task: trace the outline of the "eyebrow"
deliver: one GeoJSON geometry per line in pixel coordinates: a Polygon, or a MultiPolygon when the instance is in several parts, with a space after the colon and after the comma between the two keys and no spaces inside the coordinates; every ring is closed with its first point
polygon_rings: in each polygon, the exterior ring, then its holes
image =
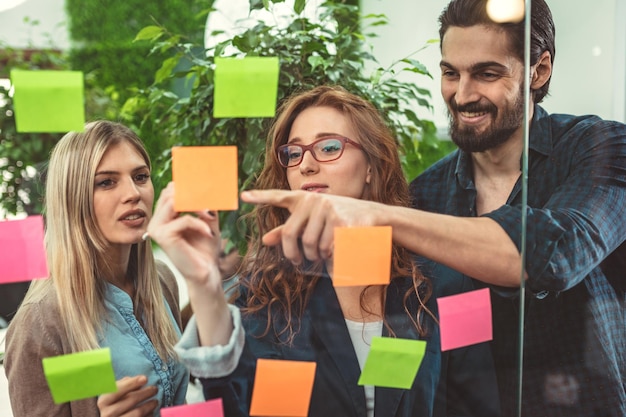
{"type": "MultiPolygon", "coordinates": [[[[343,137],[345,136],[335,132],[320,132],[315,135],[315,139],[318,139],[326,137],[343,137]]],[[[288,139],[287,143],[293,143],[297,142],[302,141],[302,139],[298,137],[288,139]]]]}
{"type": "MultiPolygon", "coordinates": [[[[119,175],[119,172],[117,171],[108,170],[106,171],[99,171],[95,173],[95,176],[108,175],[119,175]]],[[[131,172],[136,172],[144,169],[148,169],[148,166],[146,165],[142,165],[133,169],[131,172]]]]}
{"type": "MultiPolygon", "coordinates": [[[[508,67],[498,62],[494,61],[484,61],[486,62],[481,62],[471,65],[469,69],[471,73],[490,68],[492,69],[496,69],[508,71],[509,69],[508,67]]],[[[443,59],[440,63],[440,67],[446,67],[454,70],[458,69],[453,65],[443,59]]]]}

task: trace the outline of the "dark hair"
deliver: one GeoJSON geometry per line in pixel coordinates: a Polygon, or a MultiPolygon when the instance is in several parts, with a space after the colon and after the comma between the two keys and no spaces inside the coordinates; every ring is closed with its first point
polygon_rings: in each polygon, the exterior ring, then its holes
{"type": "MultiPolygon", "coordinates": [[[[288,142],[290,131],[295,120],[305,109],[313,107],[330,107],[342,113],[353,127],[371,169],[371,181],[364,194],[365,199],[398,206],[410,206],[410,200],[407,181],[404,176],[399,158],[397,141],[391,133],[376,107],[368,101],[337,86],[321,86],[291,96],[282,103],[269,133],[264,166],[254,186],[259,189],[289,189],[285,168],[279,163],[276,150],[279,146],[288,142]]],[[[242,265],[242,276],[247,276],[239,282],[247,291],[247,302],[242,311],[246,313],[255,313],[267,308],[268,322],[264,334],[268,333],[275,311],[284,325],[274,331],[290,342],[297,331],[294,317],[300,317],[305,307],[309,295],[319,279],[323,266],[321,262],[304,266],[295,266],[285,259],[277,248],[265,246],[261,242],[262,235],[288,220],[289,212],[282,208],[262,205],[255,207],[249,217],[252,222],[253,237],[250,242],[250,246],[242,265]]],[[[421,317],[424,312],[430,315],[424,304],[431,294],[430,282],[420,271],[411,254],[404,248],[393,244],[391,279],[409,276],[413,277],[413,286],[405,295],[405,304],[410,296],[417,296],[420,305],[416,316],[412,320],[420,334],[425,334],[426,330],[422,323],[421,317]]]]}
{"type": "MultiPolygon", "coordinates": [[[[524,20],[516,23],[497,23],[490,19],[486,11],[487,0],[452,0],[440,15],[439,20],[440,25],[439,34],[441,43],[446,32],[451,26],[466,27],[478,25],[484,25],[498,28],[507,34],[510,41],[511,52],[524,63],[524,20]]],[[[555,50],[555,28],[551,12],[544,0],[533,0],[531,7],[531,33],[530,64],[535,65],[544,51],[548,51],[551,55],[550,59],[554,64],[555,50]]],[[[540,103],[548,93],[550,81],[550,77],[542,87],[531,92],[535,103],[540,103]]]]}

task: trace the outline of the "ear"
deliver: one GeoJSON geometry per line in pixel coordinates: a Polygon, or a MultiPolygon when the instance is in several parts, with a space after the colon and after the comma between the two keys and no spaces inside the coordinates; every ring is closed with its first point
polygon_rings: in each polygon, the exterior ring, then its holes
{"type": "Polygon", "coordinates": [[[551,55],[549,51],[544,51],[539,58],[536,64],[532,67],[531,82],[531,89],[536,90],[540,88],[548,81],[550,77],[552,72],[552,68],[551,55]]]}
{"type": "Polygon", "coordinates": [[[366,184],[370,184],[371,180],[371,167],[369,164],[368,166],[366,178],[365,180],[366,184]]]}

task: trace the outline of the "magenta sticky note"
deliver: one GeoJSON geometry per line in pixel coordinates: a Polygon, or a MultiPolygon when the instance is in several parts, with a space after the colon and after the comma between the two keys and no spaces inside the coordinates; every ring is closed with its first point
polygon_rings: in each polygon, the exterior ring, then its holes
{"type": "Polygon", "coordinates": [[[0,284],[46,278],[48,277],[48,268],[44,246],[44,226],[42,216],[37,215],[18,220],[6,220],[0,221],[0,284]]]}
{"type": "Polygon", "coordinates": [[[444,351],[492,340],[492,314],[489,289],[485,288],[456,295],[438,298],[437,302],[439,310],[441,338],[441,350],[444,351]]]}
{"type": "Polygon", "coordinates": [[[222,399],[218,398],[204,402],[163,408],[161,410],[161,417],[194,417],[198,416],[209,417],[224,417],[222,399]]]}

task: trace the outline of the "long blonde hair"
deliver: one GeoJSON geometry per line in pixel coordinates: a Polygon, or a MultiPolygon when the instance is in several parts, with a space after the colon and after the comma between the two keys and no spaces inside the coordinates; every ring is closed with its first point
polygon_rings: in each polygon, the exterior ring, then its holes
{"type": "MultiPolygon", "coordinates": [[[[83,132],[69,132],[57,143],[51,154],[47,171],[45,202],[45,216],[46,220],[45,243],[50,275],[50,279],[33,282],[24,300],[25,304],[39,300],[50,291],[55,291],[69,346],[73,352],[98,348],[98,338],[105,316],[104,298],[105,284],[104,278],[111,274],[106,255],[109,244],[97,226],[94,209],[94,186],[96,170],[105,152],[113,145],[123,142],[131,144],[144,159],[147,166],[151,167],[148,155],[139,137],[130,129],[120,124],[107,121],[95,121],[87,124],[83,132]]],[[[142,242],[132,245],[127,272],[127,276],[136,278],[136,289],[133,302],[136,316],[144,318],[144,329],[161,357],[165,359],[174,355],[173,347],[177,339],[177,334],[167,310],[150,243],[142,242]]]]}

